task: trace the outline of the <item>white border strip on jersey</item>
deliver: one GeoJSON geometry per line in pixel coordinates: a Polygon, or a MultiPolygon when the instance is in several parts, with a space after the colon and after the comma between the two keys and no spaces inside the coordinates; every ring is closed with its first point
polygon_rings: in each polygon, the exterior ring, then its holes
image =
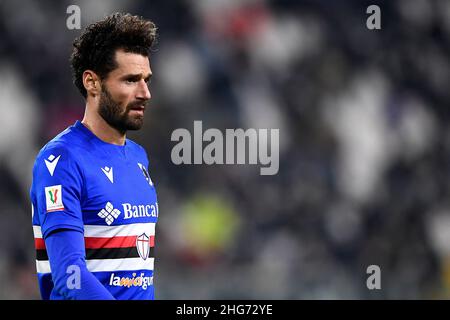
{"type": "Polygon", "coordinates": [[[36,260],[36,265],[37,273],[51,273],[51,271],[50,264],[48,260],[42,261],[36,260]]]}
{"type": "Polygon", "coordinates": [[[145,232],[149,236],[155,236],[155,223],[134,223],[136,224],[131,224],[114,226],[84,225],[84,237],[102,237],[109,238],[119,236],[138,236],[145,232]]]}
{"type": "Polygon", "coordinates": [[[42,227],[33,225],[33,228],[34,238],[42,238],[42,235],[41,228],[42,227]]]}
{"type": "Polygon", "coordinates": [[[153,270],[154,266],[154,258],[148,258],[145,260],[139,257],[139,258],[113,259],[86,260],[87,266],[89,271],[93,272],[116,271],[123,271],[146,270],[153,270]]]}
{"type": "MultiPolygon", "coordinates": [[[[113,226],[89,225],[84,225],[84,237],[102,237],[109,238],[117,236],[138,236],[145,232],[149,236],[155,236],[155,223],[135,223],[137,224],[132,224],[113,226]]],[[[33,226],[34,238],[42,238],[42,232],[40,226],[33,226]]]]}
{"type": "MultiPolygon", "coordinates": [[[[154,270],[154,257],[145,259],[137,258],[115,259],[106,259],[90,260],[86,260],[87,267],[90,272],[103,272],[124,271],[147,270],[154,270]]],[[[50,264],[48,260],[44,261],[40,261],[36,260],[36,267],[38,273],[50,273],[51,271],[50,264]]]]}

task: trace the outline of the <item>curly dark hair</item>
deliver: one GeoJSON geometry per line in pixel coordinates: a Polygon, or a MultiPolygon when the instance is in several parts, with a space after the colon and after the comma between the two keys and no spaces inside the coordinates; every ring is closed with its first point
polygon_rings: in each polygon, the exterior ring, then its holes
{"type": "Polygon", "coordinates": [[[117,64],[115,60],[115,53],[117,49],[121,49],[127,52],[135,53],[148,56],[156,37],[156,27],[154,23],[141,17],[129,14],[119,13],[114,13],[97,22],[90,24],[79,37],[74,40],[73,45],[74,48],[70,58],[73,76],[73,81],[85,99],[88,95],[83,83],[82,75],[85,70],[92,70],[99,75],[100,79],[105,79],[109,72],[117,68],[117,64]]]}

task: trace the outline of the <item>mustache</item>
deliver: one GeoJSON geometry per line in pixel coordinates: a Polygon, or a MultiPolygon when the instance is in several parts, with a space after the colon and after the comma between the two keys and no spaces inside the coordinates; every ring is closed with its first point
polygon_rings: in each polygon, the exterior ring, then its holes
{"type": "Polygon", "coordinates": [[[127,107],[127,111],[138,108],[146,108],[148,105],[148,101],[146,101],[138,100],[128,104],[127,107]]]}

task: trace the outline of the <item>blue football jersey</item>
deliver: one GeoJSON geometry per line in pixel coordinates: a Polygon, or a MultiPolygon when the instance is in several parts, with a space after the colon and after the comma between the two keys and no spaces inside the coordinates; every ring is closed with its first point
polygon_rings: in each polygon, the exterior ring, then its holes
{"type": "Polygon", "coordinates": [[[87,268],[105,287],[117,299],[154,299],[154,284],[153,286],[155,229],[159,212],[156,191],[148,170],[149,163],[145,150],[139,145],[127,138],[124,146],[108,144],[97,137],[79,121],[78,121],[45,145],[38,154],[33,169],[33,180],[30,193],[32,205],[32,219],[35,242],[37,274],[42,299],[60,299],[64,298],[54,289],[45,243],[46,236],[56,229],[71,229],[83,232],[85,241],[85,256],[87,268]]]}

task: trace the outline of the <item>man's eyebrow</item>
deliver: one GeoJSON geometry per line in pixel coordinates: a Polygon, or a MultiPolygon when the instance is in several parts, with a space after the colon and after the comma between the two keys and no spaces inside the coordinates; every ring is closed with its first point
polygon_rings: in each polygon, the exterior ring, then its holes
{"type": "MultiPolygon", "coordinates": [[[[140,73],[136,74],[126,74],[121,77],[121,79],[125,80],[126,79],[133,79],[137,80],[141,78],[142,76],[142,74],[140,73]]],[[[152,74],[153,73],[150,73],[143,79],[147,80],[151,78],[152,74]]]]}
{"type": "Polygon", "coordinates": [[[147,81],[152,77],[152,75],[154,74],[150,73],[143,79],[147,81]]]}

